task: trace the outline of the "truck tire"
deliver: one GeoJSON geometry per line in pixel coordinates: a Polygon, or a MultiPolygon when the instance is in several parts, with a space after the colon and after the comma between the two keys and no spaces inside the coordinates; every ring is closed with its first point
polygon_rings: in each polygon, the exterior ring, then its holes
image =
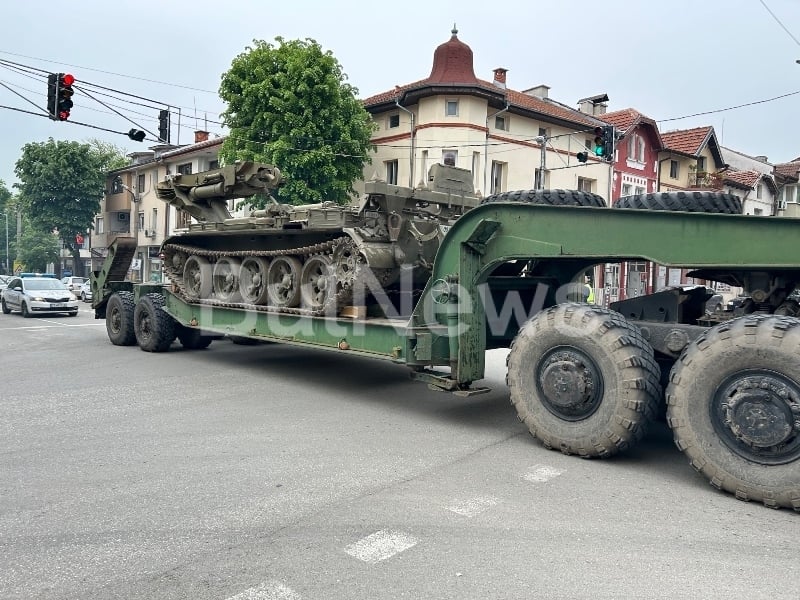
{"type": "Polygon", "coordinates": [[[190,350],[206,349],[210,345],[214,338],[211,336],[203,335],[202,331],[198,329],[180,326],[177,333],[177,337],[183,348],[190,350]]]}
{"type": "Polygon", "coordinates": [[[507,379],[512,403],[532,434],[547,448],[585,457],[607,457],[627,449],[642,438],[649,423],[654,419],[661,396],[658,367],[651,347],[636,327],[619,314],[599,307],[575,303],[563,303],[540,312],[523,326],[514,340],[507,361],[508,370],[507,379]]]}
{"type": "Polygon", "coordinates": [[[634,195],[620,197],[613,204],[614,208],[693,212],[732,214],[742,214],[742,203],[738,196],[729,193],[702,191],[677,191],[634,195]]]}
{"type": "Polygon", "coordinates": [[[738,499],[759,501],[770,507],[786,507],[800,512],[800,356],[796,351],[800,343],[800,319],[770,315],[748,315],[715,326],[687,347],[673,367],[667,389],[667,419],[678,448],[686,454],[692,466],[710,480],[713,486],[734,494],[738,499]]]}
{"type": "Polygon", "coordinates": [[[136,340],[141,349],[148,352],[163,352],[168,350],[175,337],[175,321],[163,310],[164,300],[162,294],[150,293],[139,299],[134,311],[134,321],[136,340]]]}
{"type": "Polygon", "coordinates": [[[606,202],[601,196],[591,193],[571,190],[557,189],[550,190],[522,190],[505,192],[488,196],[482,199],[480,204],[496,202],[518,202],[534,204],[542,204],[556,206],[579,206],[606,207],[606,202]]]}
{"type": "Polygon", "coordinates": [[[112,294],[107,302],[106,311],[106,328],[108,337],[112,344],[120,346],[130,346],[136,344],[136,338],[134,324],[134,310],[135,306],[133,292],[121,291],[112,294]]]}

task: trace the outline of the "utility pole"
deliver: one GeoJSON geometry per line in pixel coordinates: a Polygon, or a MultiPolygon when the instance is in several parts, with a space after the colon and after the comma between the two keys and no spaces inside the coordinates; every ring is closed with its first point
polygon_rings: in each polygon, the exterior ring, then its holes
{"type": "Polygon", "coordinates": [[[536,187],[537,190],[544,190],[544,185],[546,162],[546,150],[547,136],[537,136],[536,141],[541,144],[540,148],[541,152],[540,157],[540,162],[539,175],[536,187]]]}

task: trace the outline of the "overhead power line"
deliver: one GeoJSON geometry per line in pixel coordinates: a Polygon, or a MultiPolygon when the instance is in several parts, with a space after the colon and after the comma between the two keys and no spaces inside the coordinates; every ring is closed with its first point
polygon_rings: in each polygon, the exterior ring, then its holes
{"type": "Polygon", "coordinates": [[[763,0],[759,0],[762,5],[778,24],[791,38],[799,47],[800,45],[800,40],[796,37],[791,32],[763,0]]]}
{"type": "Polygon", "coordinates": [[[693,117],[723,112],[736,109],[770,102],[795,95],[800,94],[800,90],[791,92],[770,98],[769,98],[724,108],[701,112],[674,118],[660,119],[655,119],[659,123],[680,120],[693,117]]]}

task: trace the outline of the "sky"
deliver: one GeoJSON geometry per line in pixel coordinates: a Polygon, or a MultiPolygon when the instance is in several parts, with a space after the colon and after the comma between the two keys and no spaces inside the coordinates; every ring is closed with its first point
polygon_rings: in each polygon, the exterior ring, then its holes
{"type": "Polygon", "coordinates": [[[609,112],[631,107],[658,121],[661,132],[712,125],[721,144],[744,154],[765,156],[775,164],[800,156],[797,120],[800,110],[800,0],[602,0],[507,0],[498,4],[469,0],[438,2],[410,0],[395,4],[348,0],[327,1],[187,0],[74,0],[68,4],[4,2],[0,60],[23,64],[25,71],[0,65],[0,176],[8,187],[17,181],[13,168],[25,144],[49,139],[84,141],[94,138],[114,144],[126,153],[147,150],[150,142],[136,143],[124,135],[132,128],[157,131],[158,107],[168,105],[181,113],[180,139],[173,124],[173,142],[190,143],[197,128],[224,135],[220,114],[225,108],[217,93],[221,76],[253,40],[312,39],[333,53],[362,99],[429,76],[435,48],[449,39],[455,23],[459,39],[472,47],[476,76],[491,81],[493,68],[507,68],[507,87],[520,91],[542,84],[550,85],[550,97],[575,108],[579,99],[604,93],[610,97],[609,112]],[[77,92],[69,123],[4,108],[9,107],[45,114],[47,72],[70,72],[81,85],[101,86],[142,97],[141,106],[94,94],[94,99],[77,92]]]}

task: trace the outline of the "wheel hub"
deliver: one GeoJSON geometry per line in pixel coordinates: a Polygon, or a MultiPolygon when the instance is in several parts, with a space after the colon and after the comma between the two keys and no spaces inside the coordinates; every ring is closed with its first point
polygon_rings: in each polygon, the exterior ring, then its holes
{"type": "Polygon", "coordinates": [[[537,386],[547,408],[556,415],[567,420],[580,420],[586,418],[595,412],[599,406],[603,393],[601,376],[598,368],[588,356],[576,348],[553,350],[545,356],[539,365],[537,376],[537,386]]]}
{"type": "Polygon", "coordinates": [[[717,395],[715,423],[726,443],[746,458],[759,462],[780,463],[800,457],[800,387],[780,375],[765,373],[735,378],[726,386],[721,387],[717,395]]]}

